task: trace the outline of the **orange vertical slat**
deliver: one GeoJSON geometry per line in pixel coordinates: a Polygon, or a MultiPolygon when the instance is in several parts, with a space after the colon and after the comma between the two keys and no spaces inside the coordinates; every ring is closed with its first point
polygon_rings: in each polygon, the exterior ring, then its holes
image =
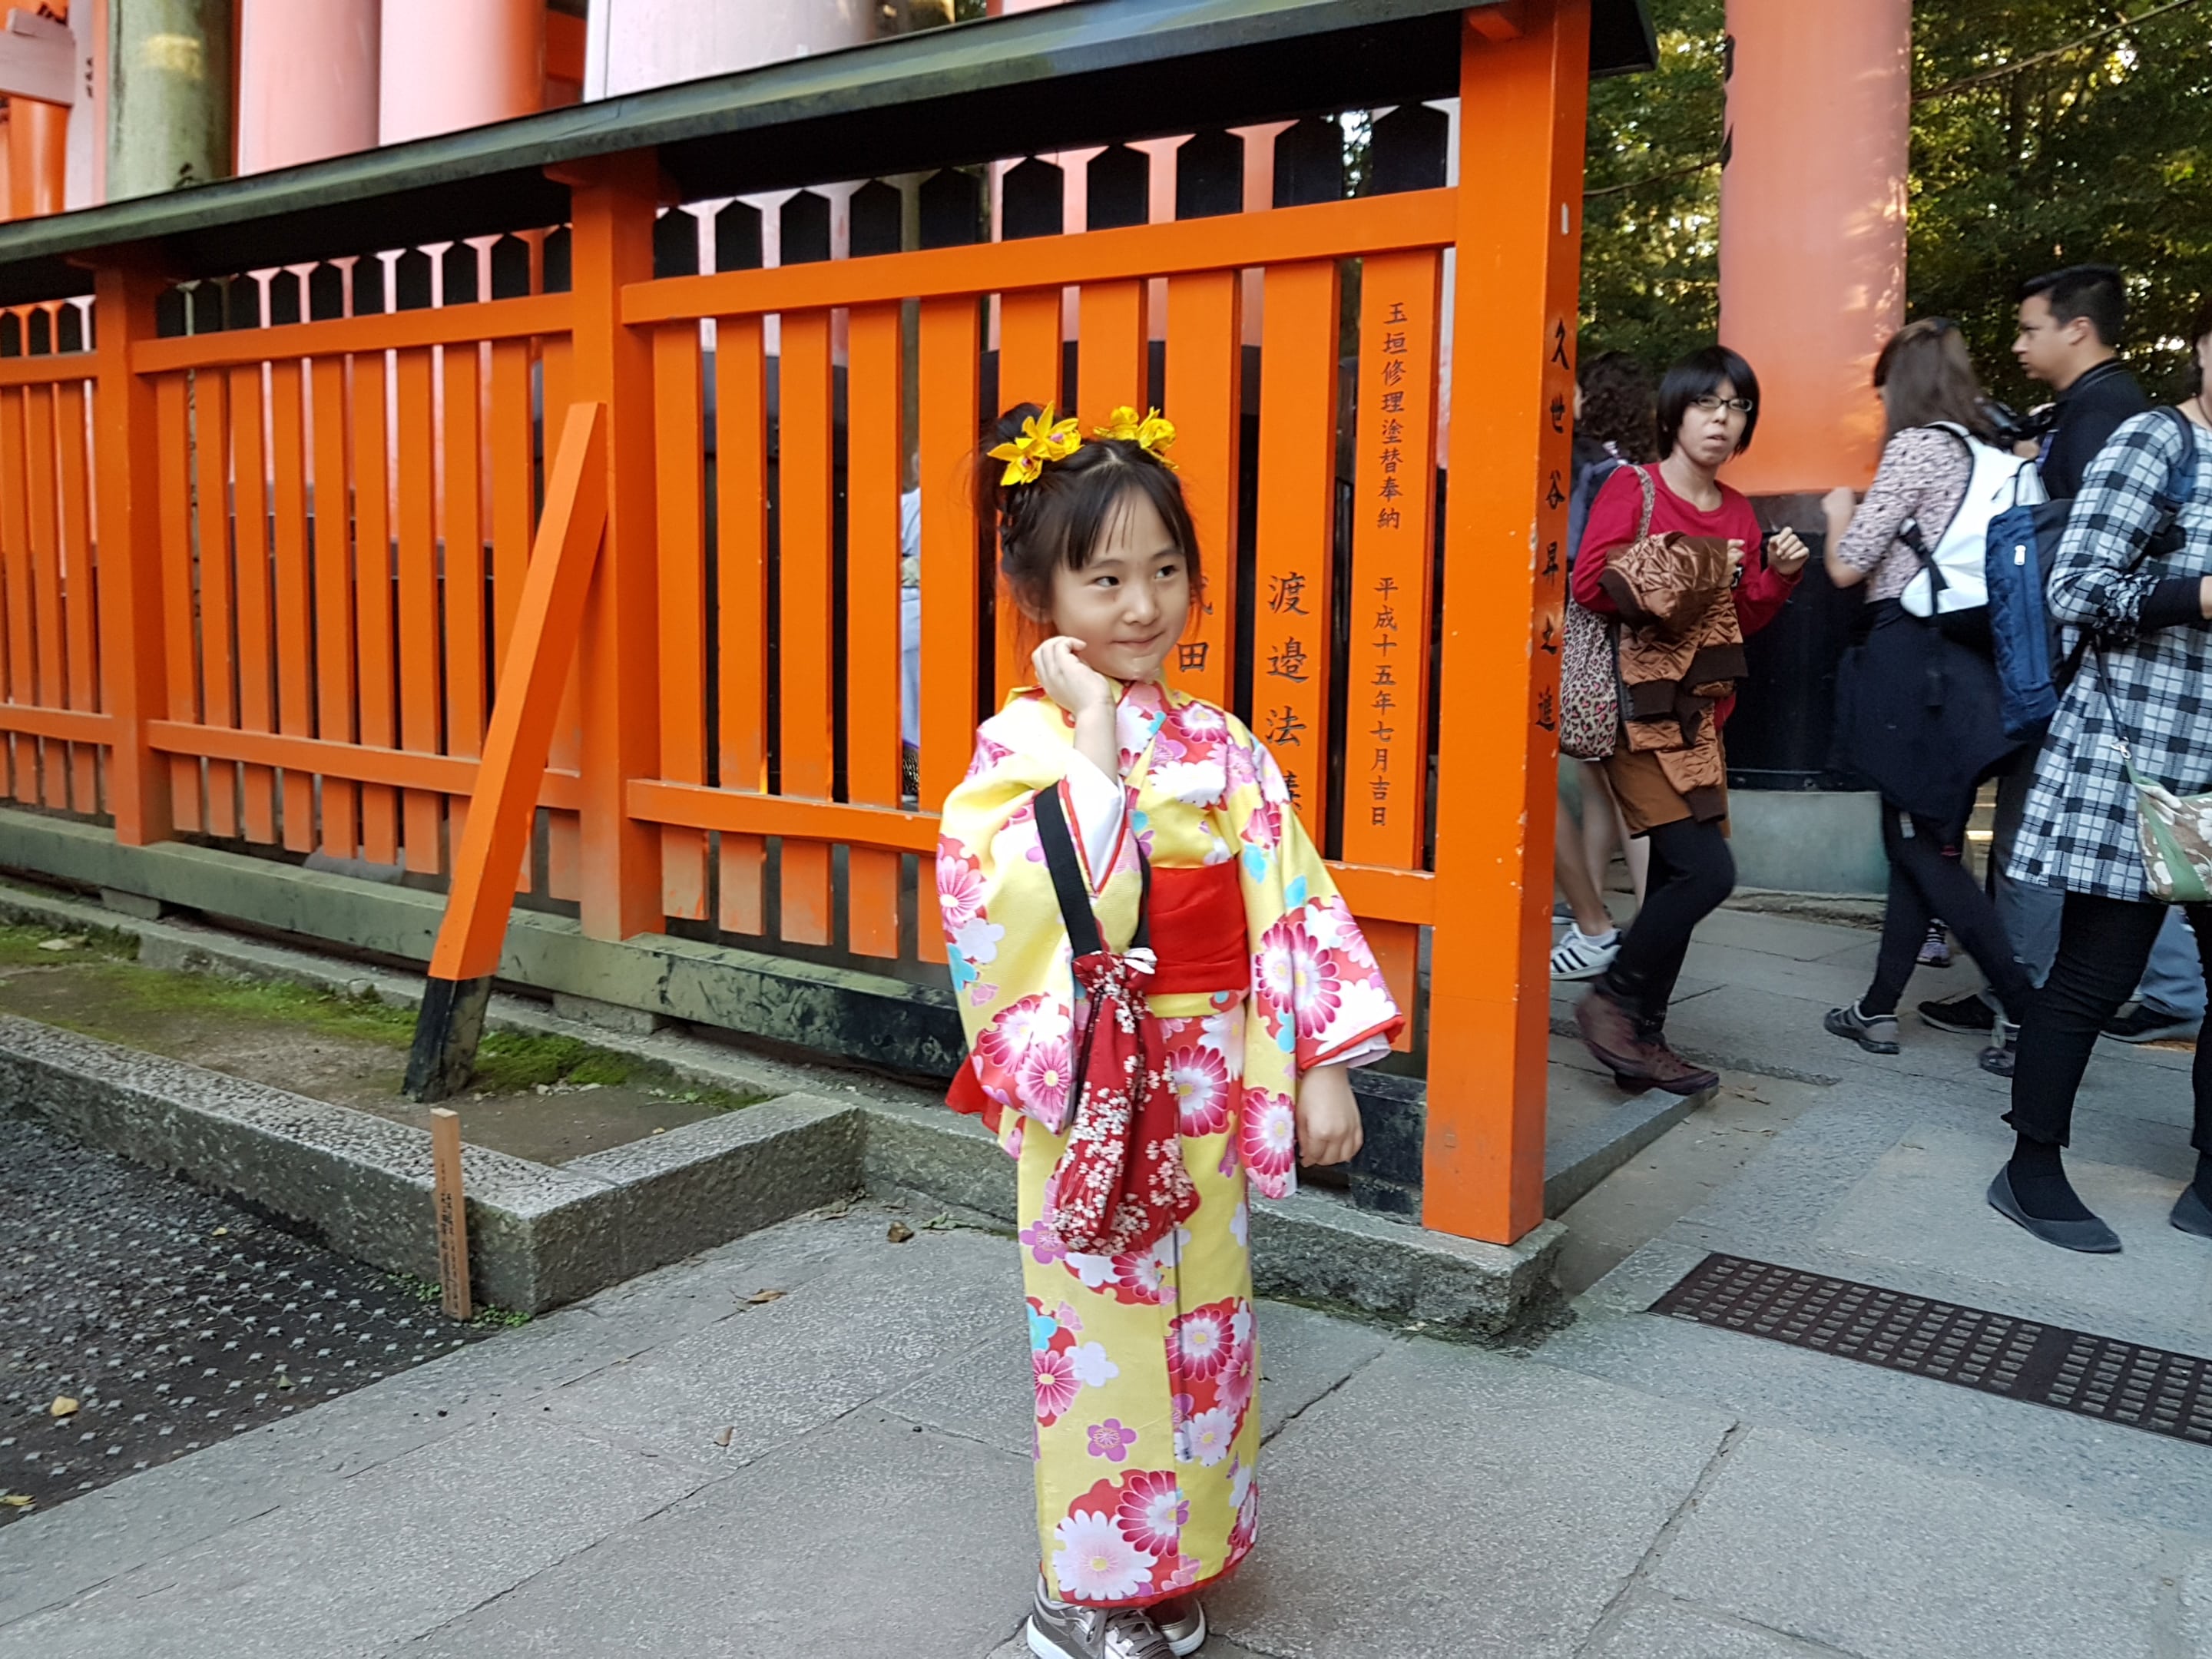
{"type": "MultiPolygon", "coordinates": [[[[484,543],[481,471],[481,345],[469,342],[444,347],[441,356],[444,475],[441,495],[446,752],[458,756],[480,755],[486,715],[484,543]]],[[[458,849],[465,827],[469,800],[455,795],[447,799],[449,843],[458,849]]]]}
{"type": "MultiPolygon", "coordinates": [[[[160,534],[167,718],[195,724],[199,719],[192,541],[190,390],[185,373],[162,374],[155,383],[158,520],[160,534]]],[[[172,818],[178,830],[194,834],[203,827],[201,763],[191,757],[173,756],[169,766],[172,818]]]]}
{"type": "MultiPolygon", "coordinates": [[[[63,596],[68,647],[69,706],[76,710],[99,709],[100,665],[95,642],[96,591],[92,552],[88,409],[85,381],[71,380],[57,388],[57,419],[61,478],[60,513],[63,596]]],[[[80,812],[98,811],[97,745],[70,745],[70,807],[80,812]]]]}
{"type": "MultiPolygon", "coordinates": [[[[25,392],[20,390],[0,391],[0,564],[5,570],[8,644],[7,690],[9,700],[23,704],[35,702],[34,604],[29,540],[25,453],[25,392]]],[[[37,739],[10,735],[7,742],[14,759],[14,798],[27,804],[37,804],[37,739]]]]}
{"type": "Polygon", "coordinates": [[[1142,413],[1146,404],[1147,287],[1144,282],[1112,282],[1084,284],[1079,293],[1079,333],[1078,383],[1085,436],[1118,406],[1132,406],[1142,413]]]}
{"type": "MultiPolygon", "coordinates": [[[[1070,412],[1061,407],[1063,292],[1057,288],[1007,293],[1000,299],[1000,401],[1002,410],[1028,402],[1052,404],[1059,416],[1070,412]]],[[[1019,611],[1000,582],[995,612],[995,702],[1001,702],[1013,687],[1030,683],[1031,673],[1018,649],[1019,611]]]]}
{"type": "MultiPolygon", "coordinates": [[[[65,646],[61,607],[53,395],[50,386],[35,386],[27,390],[25,404],[24,465],[27,483],[27,538],[35,611],[33,628],[36,654],[35,698],[41,706],[57,708],[64,703],[66,683],[65,646]]],[[[40,757],[40,797],[48,807],[64,807],[67,799],[65,754],[63,744],[51,740],[36,744],[40,757]]]]}
{"type": "MultiPolygon", "coordinates": [[[[573,343],[568,335],[544,337],[540,349],[544,456],[549,465],[562,422],[572,399],[573,343]]],[[[547,814],[547,895],[554,898],[572,901],[580,897],[581,884],[581,825],[578,813],[556,810],[547,814]]],[[[573,667],[549,752],[550,766],[574,771],[580,769],[582,732],[580,668],[573,667]]]]}
{"type": "MultiPolygon", "coordinates": [[[[198,575],[202,718],[210,726],[235,727],[234,630],[235,616],[230,544],[228,380],[221,371],[199,371],[193,375],[195,526],[198,575]]],[[[221,838],[238,835],[239,769],[234,763],[208,763],[205,821],[208,832],[221,838]]]]}
{"type": "MultiPolygon", "coordinates": [[[[767,506],[767,431],[763,319],[746,315],[717,319],[717,504],[718,779],[722,789],[757,793],[765,788],[767,506]]],[[[726,831],[720,836],[719,924],[724,930],[750,934],[764,933],[763,839],[726,831]]]]}
{"type": "MultiPolygon", "coordinates": [[[[706,588],[702,358],[699,325],[689,321],[661,326],[653,332],[655,446],[659,597],[660,776],[677,782],[703,783],[708,780],[706,739],[706,588]]],[[[703,920],[708,915],[708,844],[705,831],[664,826],[661,862],[662,906],[666,915],[703,920]]]]}
{"type": "MultiPolygon", "coordinates": [[[[381,353],[362,353],[352,358],[356,601],[358,720],[361,743],[370,746],[394,748],[397,736],[392,637],[393,619],[386,435],[386,361],[381,353]]],[[[398,803],[396,791],[389,785],[368,784],[360,787],[362,856],[371,862],[389,865],[398,862],[398,803]]]]}
{"type": "MultiPolygon", "coordinates": [[[[495,678],[503,671],[507,647],[514,629],[530,555],[535,520],[534,436],[531,405],[532,343],[525,339],[495,342],[491,348],[490,389],[485,447],[491,471],[489,495],[492,517],[491,671],[495,678]]],[[[532,860],[526,855],[518,875],[519,890],[528,891],[532,879],[532,860]]]]}
{"type": "Polygon", "coordinates": [[[1428,250],[1366,258],[1362,278],[1350,628],[1342,848],[1347,862],[1418,869],[1421,861],[1428,750],[1424,729],[1428,705],[1439,256],[1428,250]]]}
{"type": "MultiPolygon", "coordinates": [[[[779,728],[782,793],[827,800],[832,786],[831,634],[832,489],[830,317],[826,310],[784,313],[781,321],[779,547],[781,699],[779,728]]],[[[830,848],[824,843],[786,838],[781,844],[781,936],[788,941],[825,945],[832,941],[830,848]]]]}
{"type": "Polygon", "coordinates": [[[1277,759],[1301,816],[1317,843],[1327,822],[1328,668],[1334,535],[1339,280],[1334,260],[1271,267],[1265,275],[1255,606],[1252,725],[1277,759]]]}
{"type": "MultiPolygon", "coordinates": [[[[342,359],[315,359],[309,370],[313,415],[313,508],[316,708],[315,734],[325,742],[356,742],[354,586],[350,546],[345,364],[342,359]]],[[[351,860],[358,849],[355,782],[325,775],[321,781],[320,846],[332,856],[351,860]]]]}
{"type": "MultiPolygon", "coordinates": [[[[895,807],[901,795],[900,489],[903,467],[901,307],[895,304],[855,308],[849,313],[848,391],[848,558],[846,584],[848,793],[855,803],[895,807]]],[[[848,852],[848,946],[858,954],[890,957],[899,954],[900,854],[855,847],[848,852]]]]}
{"type": "MultiPolygon", "coordinates": [[[[232,514],[234,564],[239,726],[246,730],[266,732],[275,729],[267,476],[264,448],[264,392],[261,367],[257,364],[232,370],[230,385],[232,514]]],[[[248,764],[242,769],[242,832],[248,840],[269,843],[276,839],[274,770],[264,765],[248,764]]]]}
{"type": "Polygon", "coordinates": [[[1180,276],[1169,280],[1165,400],[1178,434],[1172,448],[1197,536],[1206,587],[1200,607],[1173,659],[1174,679],[1182,689],[1227,708],[1232,694],[1242,399],[1242,287],[1240,273],[1227,271],[1180,276]]]}
{"type": "MultiPolygon", "coordinates": [[[[922,618],[921,802],[923,811],[936,811],[965,772],[973,748],[977,700],[979,580],[978,533],[972,477],[974,437],[979,425],[979,308],[973,297],[951,296],[921,301],[919,350],[920,470],[922,515],[922,618]]],[[[920,955],[927,961],[945,961],[945,943],[932,908],[925,905],[917,933],[920,955]]]]}
{"type": "MultiPolygon", "coordinates": [[[[309,576],[305,404],[302,367],[296,359],[273,363],[270,380],[277,706],[277,729],[288,736],[313,736],[311,584],[309,576]]],[[[287,850],[305,853],[317,848],[313,775],[305,769],[286,768],[282,781],[282,838],[287,850]]]]}
{"type": "Polygon", "coordinates": [[[513,631],[531,550],[536,502],[531,403],[532,351],[529,341],[497,341],[491,348],[490,392],[485,447],[491,470],[489,495],[492,517],[492,672],[495,682],[513,631]]]}
{"type": "MultiPolygon", "coordinates": [[[[441,645],[434,512],[434,445],[435,410],[431,352],[428,348],[398,352],[395,376],[398,506],[398,649],[401,748],[428,755],[441,751],[441,645]]],[[[430,791],[410,788],[402,793],[402,816],[406,869],[411,873],[437,873],[443,866],[441,839],[442,797],[430,791]]]]}

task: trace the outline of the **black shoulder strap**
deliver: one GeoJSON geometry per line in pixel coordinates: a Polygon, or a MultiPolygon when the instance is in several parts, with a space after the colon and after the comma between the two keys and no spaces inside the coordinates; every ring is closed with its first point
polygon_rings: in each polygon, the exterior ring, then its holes
{"type": "MultiPolygon", "coordinates": [[[[1104,945],[1057,785],[1039,790],[1033,799],[1042,846],[1074,957],[1102,953],[1104,945]]],[[[1149,905],[1150,867],[1139,849],[1139,863],[1142,884],[1138,925],[1131,949],[1147,948],[1149,942],[1149,905]]]]}

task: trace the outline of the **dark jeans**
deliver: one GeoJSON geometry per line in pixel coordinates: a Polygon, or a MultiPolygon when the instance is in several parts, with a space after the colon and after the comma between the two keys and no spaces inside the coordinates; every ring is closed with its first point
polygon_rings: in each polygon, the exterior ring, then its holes
{"type": "Polygon", "coordinates": [[[1663,1020],[1695,927],[1732,893],[1735,873],[1732,855],[1720,822],[1685,819],[1659,826],[1647,833],[1650,860],[1645,901],[1622,941],[1619,954],[1604,978],[1607,990],[1642,1019],[1655,1024],[1663,1020]]]}
{"type": "MultiPolygon", "coordinates": [[[[2068,1145],[2075,1095],[2103,1024],[2135,991],[2165,918],[2166,906],[2069,892],[2064,896],[2057,956],[2046,982],[2032,1000],[2018,1046],[2008,1122],[2021,1133],[2040,1142],[2068,1145]]],[[[2201,1152],[2212,1152],[2212,1043],[2199,1043],[2193,1072],[2194,1127],[2191,1144],[2201,1152]]],[[[2212,938],[2212,905],[2185,906],[2202,959],[2212,938]]]]}
{"type": "Polygon", "coordinates": [[[1874,978],[1859,1006],[1868,1015],[1893,1015],[1912,974],[1932,921],[1940,916],[1981,968],[2008,1018],[2020,1021],[2032,988],[1988,896],[1966,871],[1959,856],[1964,836],[1964,817],[1950,823],[1907,814],[1893,802],[1882,802],[1882,838],[1891,872],[1883,934],[1874,978]]]}

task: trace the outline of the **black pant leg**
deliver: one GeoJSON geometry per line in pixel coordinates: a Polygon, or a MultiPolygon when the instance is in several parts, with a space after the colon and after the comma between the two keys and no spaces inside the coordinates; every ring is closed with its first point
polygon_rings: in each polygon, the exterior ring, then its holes
{"type": "Polygon", "coordinates": [[[1659,826],[1647,834],[1652,856],[1645,902],[1624,938],[1621,951],[1607,975],[1607,989],[1648,1021],[1663,1019],[1696,926],[1734,890],[1734,860],[1719,823],[1684,820],[1659,826]]]}
{"type": "MultiPolygon", "coordinates": [[[[2070,892],[2065,895],[2057,955],[2045,986],[2033,997],[2019,1042],[2008,1123],[2033,1139],[2061,1146],[2069,1144],[2075,1098],[2101,1029],[2138,984],[2164,917],[2164,906],[2070,892]]],[[[2200,1127],[2205,1115],[2200,1092],[2200,1127]]]]}
{"type": "Polygon", "coordinates": [[[1875,976],[1859,1006],[1867,1015],[1893,1015],[1917,963],[1918,954],[1934,916],[1923,878],[1912,856],[1918,848],[1916,839],[1905,834],[1905,817],[1901,808],[1886,799],[1881,804],[1882,843],[1890,866],[1889,888],[1875,976]]]}
{"type": "MultiPolygon", "coordinates": [[[[2191,1145],[2200,1152],[2212,1154],[2212,1043],[2199,1041],[2193,1066],[2194,1122],[2191,1145]]],[[[2187,919],[2197,943],[2199,957],[2209,975],[2212,975],[2212,905],[2185,906],[2187,919]]]]}
{"type": "Polygon", "coordinates": [[[2033,988],[2014,952],[1995,907],[1983,887],[1966,872],[1962,859],[1966,818],[1963,814],[1954,823],[1914,817],[1911,862],[1914,878],[1932,914],[1942,917],[1960,945],[1981,968],[2008,1018],[2021,1021],[2033,988]]]}

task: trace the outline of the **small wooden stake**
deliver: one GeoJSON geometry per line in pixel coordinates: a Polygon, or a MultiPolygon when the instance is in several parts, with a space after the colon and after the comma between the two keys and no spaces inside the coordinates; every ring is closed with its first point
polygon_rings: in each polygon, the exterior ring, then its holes
{"type": "Polygon", "coordinates": [[[434,1196],[444,1313],[464,1322],[472,1316],[462,1165],[462,1146],[459,1118],[452,1110],[438,1107],[430,1112],[434,1152],[434,1196]]]}

